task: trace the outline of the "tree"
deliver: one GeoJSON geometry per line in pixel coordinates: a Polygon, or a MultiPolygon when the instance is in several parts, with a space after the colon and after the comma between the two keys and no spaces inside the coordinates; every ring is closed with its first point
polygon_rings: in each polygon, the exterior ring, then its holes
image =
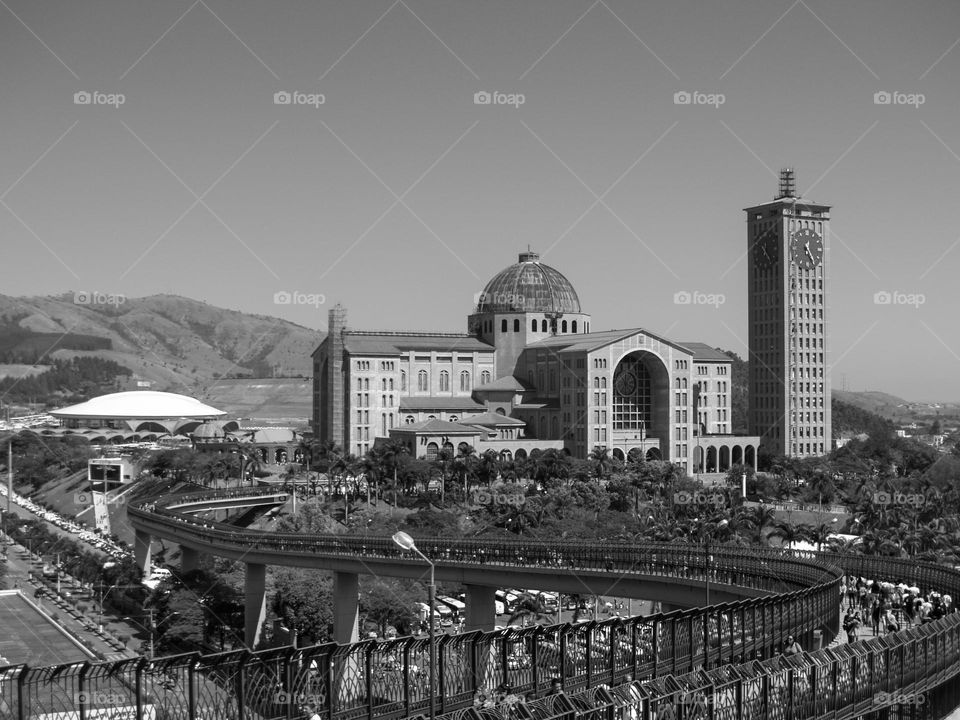
{"type": "Polygon", "coordinates": [[[274,570],[275,593],[272,602],[272,609],[283,621],[285,626],[296,633],[300,645],[309,645],[328,642],[332,639],[333,625],[333,583],[330,573],[309,569],[282,567],[274,570]]]}
{"type": "Polygon", "coordinates": [[[588,458],[594,466],[595,476],[599,481],[605,479],[609,473],[613,460],[607,447],[597,445],[591,451],[588,458]]]}
{"type": "Polygon", "coordinates": [[[410,633],[417,618],[413,609],[416,602],[425,595],[415,592],[410,581],[402,581],[392,578],[385,578],[362,576],[359,602],[361,612],[368,620],[377,624],[381,635],[385,635],[388,626],[394,626],[402,636],[410,633]]]}
{"type": "Polygon", "coordinates": [[[519,597],[507,622],[508,625],[516,624],[519,619],[524,627],[529,619],[531,624],[538,624],[540,620],[551,621],[551,616],[547,611],[542,602],[536,597],[528,593],[524,593],[519,597]]]}

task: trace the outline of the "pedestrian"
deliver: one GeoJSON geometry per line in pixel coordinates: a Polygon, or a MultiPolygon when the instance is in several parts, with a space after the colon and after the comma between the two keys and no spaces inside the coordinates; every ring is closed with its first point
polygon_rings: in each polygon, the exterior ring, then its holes
{"type": "Polygon", "coordinates": [[[888,608],[884,613],[882,621],[888,633],[900,631],[900,625],[892,609],[888,608]]]}
{"type": "Polygon", "coordinates": [[[843,622],[843,629],[847,636],[847,642],[851,644],[857,642],[858,631],[861,624],[859,614],[851,608],[848,608],[846,615],[843,622]]]}
{"type": "Polygon", "coordinates": [[[801,654],[803,652],[802,648],[791,634],[787,639],[783,652],[783,655],[788,656],[793,656],[801,654]]]}

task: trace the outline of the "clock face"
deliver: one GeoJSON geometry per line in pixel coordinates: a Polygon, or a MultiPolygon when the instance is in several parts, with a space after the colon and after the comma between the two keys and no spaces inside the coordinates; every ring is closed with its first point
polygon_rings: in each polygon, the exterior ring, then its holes
{"type": "Polygon", "coordinates": [[[632,370],[624,370],[614,379],[614,386],[618,394],[622,396],[630,396],[635,393],[637,386],[637,379],[632,370]]]}
{"type": "Polygon", "coordinates": [[[763,270],[773,267],[776,263],[778,258],[778,233],[776,228],[774,227],[761,234],[754,242],[753,246],[754,260],[755,265],[758,269],[763,270]]]}
{"type": "Polygon", "coordinates": [[[821,264],[823,257],[823,242],[821,237],[811,229],[803,229],[793,233],[791,241],[791,259],[801,268],[809,270],[821,264]]]}

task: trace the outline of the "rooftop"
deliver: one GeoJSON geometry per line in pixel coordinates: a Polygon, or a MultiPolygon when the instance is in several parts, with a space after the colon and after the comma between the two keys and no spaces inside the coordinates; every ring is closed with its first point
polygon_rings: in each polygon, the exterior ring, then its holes
{"type": "Polygon", "coordinates": [[[86,402],[53,411],[50,414],[57,418],[139,419],[212,418],[226,415],[225,412],[204,404],[194,398],[174,393],[141,390],[115,393],[96,397],[86,402]]]}
{"type": "Polygon", "coordinates": [[[707,362],[711,361],[732,362],[732,358],[728,355],[705,343],[681,341],[678,343],[692,352],[694,361],[702,361],[707,362]]]}
{"type": "Polygon", "coordinates": [[[432,411],[454,410],[463,411],[467,410],[480,411],[485,410],[485,406],[476,402],[470,397],[432,396],[424,396],[420,397],[401,397],[399,407],[401,411],[407,410],[412,411],[432,411]]]}
{"type": "Polygon", "coordinates": [[[455,352],[470,353],[475,352],[494,353],[494,347],[471,335],[460,333],[416,333],[348,331],[343,332],[344,348],[352,355],[398,355],[407,351],[438,352],[455,352]]]}

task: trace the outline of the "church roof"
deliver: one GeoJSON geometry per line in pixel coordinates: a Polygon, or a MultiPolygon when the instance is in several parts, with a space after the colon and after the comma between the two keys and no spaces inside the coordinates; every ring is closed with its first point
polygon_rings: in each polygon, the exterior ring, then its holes
{"type": "Polygon", "coordinates": [[[440,411],[447,410],[470,411],[483,411],[485,406],[474,401],[471,397],[429,396],[419,397],[401,397],[399,407],[400,411],[429,411],[433,410],[440,411]]]}
{"type": "Polygon", "coordinates": [[[500,378],[494,381],[475,387],[475,392],[494,391],[508,391],[523,392],[521,391],[532,389],[533,385],[511,375],[500,378]]]}
{"type": "Polygon", "coordinates": [[[529,251],[520,254],[518,262],[504,269],[492,278],[478,298],[476,313],[518,312],[523,313],[581,313],[581,306],[577,293],[568,279],[556,269],[540,262],[539,254],[529,251]]]}
{"type": "Polygon", "coordinates": [[[344,349],[351,355],[388,355],[395,356],[407,351],[438,352],[494,352],[494,347],[471,335],[459,333],[414,333],[343,331],[344,349]]]}
{"type": "Polygon", "coordinates": [[[678,343],[692,352],[694,361],[713,361],[732,362],[732,358],[728,355],[720,351],[705,343],[697,342],[682,342],[678,343]]]}
{"type": "Polygon", "coordinates": [[[415,423],[402,425],[392,428],[391,432],[405,432],[425,434],[450,435],[479,435],[481,431],[477,429],[462,424],[434,419],[415,423]]]}
{"type": "Polygon", "coordinates": [[[497,413],[493,412],[487,412],[480,415],[464,417],[461,421],[461,424],[476,425],[487,427],[497,427],[506,426],[513,427],[527,425],[524,421],[497,413]]]}

